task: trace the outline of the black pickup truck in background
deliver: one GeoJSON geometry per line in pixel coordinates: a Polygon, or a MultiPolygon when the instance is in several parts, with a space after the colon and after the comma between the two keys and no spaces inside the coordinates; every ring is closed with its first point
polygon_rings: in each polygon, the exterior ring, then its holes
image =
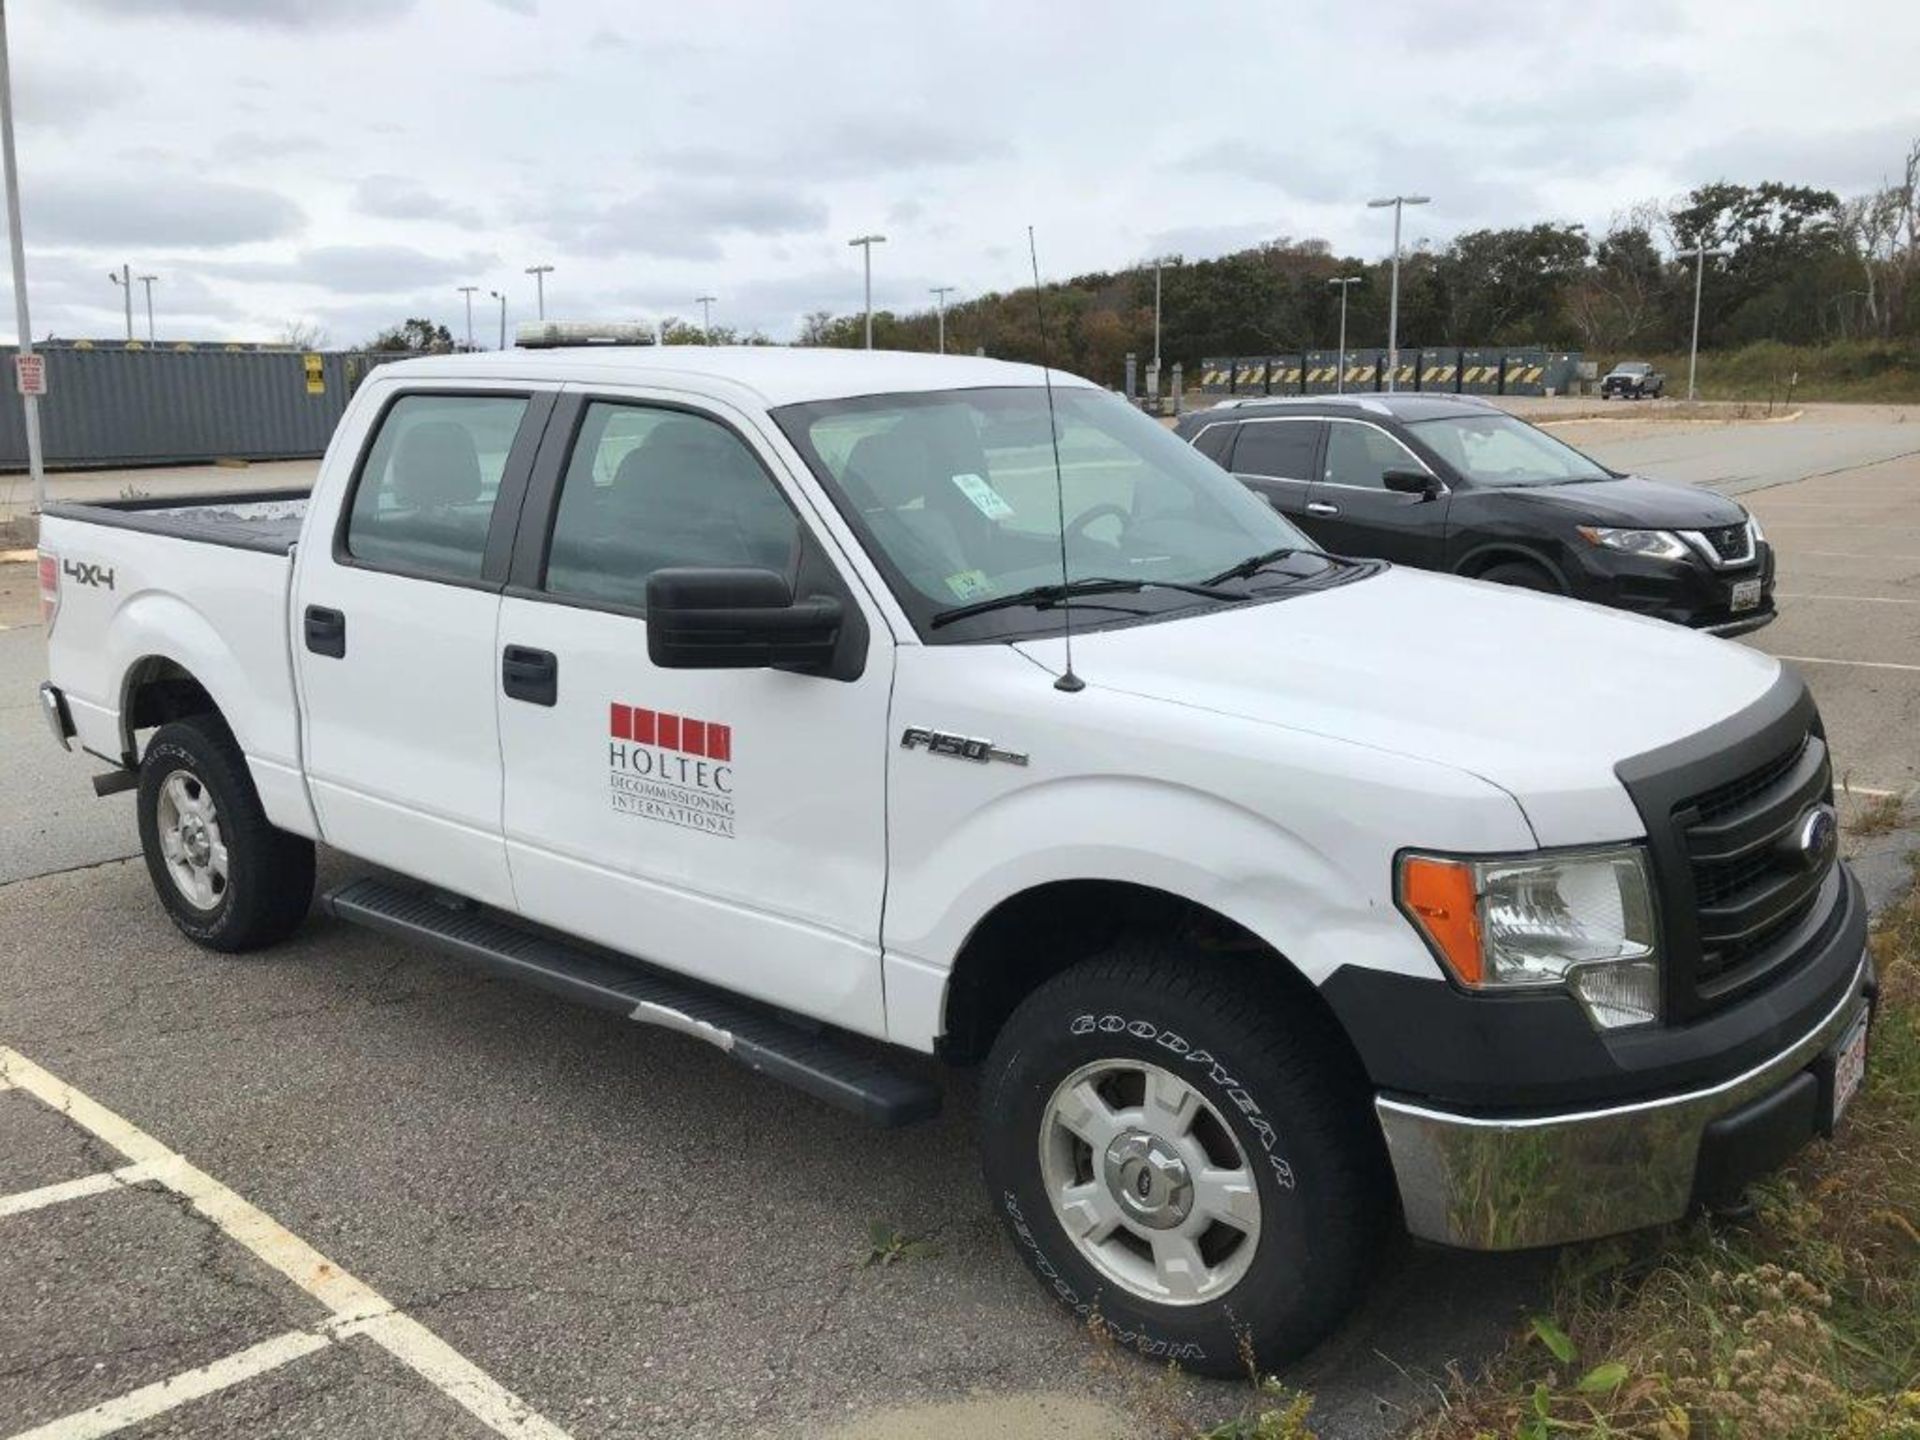
{"type": "Polygon", "coordinates": [[[1737,502],[1708,490],[1621,474],[1487,402],[1463,396],[1369,394],[1255,401],[1219,406],[1183,416],[1175,432],[1234,474],[1331,553],[1374,558],[1588,600],[1725,636],[1754,630],[1773,620],[1774,560],[1757,521],[1737,502]]]}

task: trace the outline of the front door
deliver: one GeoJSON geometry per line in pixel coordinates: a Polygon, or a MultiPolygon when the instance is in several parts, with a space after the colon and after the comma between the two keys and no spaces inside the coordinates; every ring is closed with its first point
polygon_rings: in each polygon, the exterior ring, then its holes
{"type": "Polygon", "coordinates": [[[1385,487],[1384,474],[1398,470],[1429,472],[1429,467],[1384,429],[1366,421],[1329,418],[1320,476],[1308,499],[1304,528],[1328,551],[1339,554],[1382,559],[1428,569],[1442,568],[1449,498],[1445,493],[1433,497],[1397,492],[1385,487]]]}
{"type": "Polygon", "coordinates": [[[304,722],[305,769],[324,840],[345,851],[489,904],[512,905],[501,825],[499,740],[495,702],[495,636],[515,514],[551,397],[522,389],[396,390],[382,403],[341,504],[345,520],[333,535],[302,546],[297,557],[293,630],[304,722]]]}
{"type": "MultiPolygon", "coordinates": [[[[744,416],[635,397],[564,400],[538,464],[514,576],[502,608],[496,669],[509,864],[522,913],[632,955],[864,1032],[884,1034],[878,943],[885,872],[884,782],[891,651],[876,622],[858,676],[840,679],[770,670],[663,670],[648,660],[646,582],[656,570],[682,566],[774,569],[809,594],[843,583],[781,475],[784,463],[744,416]]],[[[851,623],[867,628],[855,591],[839,589],[851,623]]]]}
{"type": "Polygon", "coordinates": [[[1324,422],[1312,417],[1289,418],[1251,419],[1239,425],[1229,467],[1239,479],[1288,519],[1314,534],[1307,508],[1315,477],[1324,422]]]}

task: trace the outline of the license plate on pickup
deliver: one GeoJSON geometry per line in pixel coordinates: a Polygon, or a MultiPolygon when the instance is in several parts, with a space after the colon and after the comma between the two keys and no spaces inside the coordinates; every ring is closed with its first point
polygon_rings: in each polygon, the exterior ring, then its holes
{"type": "Polygon", "coordinates": [[[1870,1011],[1863,1010],[1842,1041],[1833,1057],[1832,1109],[1829,1121],[1829,1131],[1836,1127],[1864,1081],[1866,1068],[1870,1011]]]}
{"type": "Polygon", "coordinates": [[[1757,578],[1737,582],[1732,586],[1730,608],[1736,613],[1753,609],[1759,605],[1761,598],[1761,580],[1757,578]]]}

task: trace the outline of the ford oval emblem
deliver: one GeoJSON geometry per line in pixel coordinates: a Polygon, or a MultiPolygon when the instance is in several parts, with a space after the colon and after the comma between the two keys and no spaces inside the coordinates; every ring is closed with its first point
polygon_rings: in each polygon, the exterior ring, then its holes
{"type": "Polygon", "coordinates": [[[1809,869],[1819,868],[1830,859],[1837,843],[1838,825],[1836,812],[1831,806],[1823,804],[1809,809],[1801,820],[1797,834],[1797,848],[1802,864],[1809,869]]]}

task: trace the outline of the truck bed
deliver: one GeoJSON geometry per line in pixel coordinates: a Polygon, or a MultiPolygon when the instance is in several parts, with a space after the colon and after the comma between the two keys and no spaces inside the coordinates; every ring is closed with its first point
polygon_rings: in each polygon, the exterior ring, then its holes
{"type": "Polygon", "coordinates": [[[280,555],[289,555],[299,536],[309,497],[308,491],[251,491],[191,496],[155,497],[91,503],[60,503],[47,506],[46,516],[280,555]]]}

